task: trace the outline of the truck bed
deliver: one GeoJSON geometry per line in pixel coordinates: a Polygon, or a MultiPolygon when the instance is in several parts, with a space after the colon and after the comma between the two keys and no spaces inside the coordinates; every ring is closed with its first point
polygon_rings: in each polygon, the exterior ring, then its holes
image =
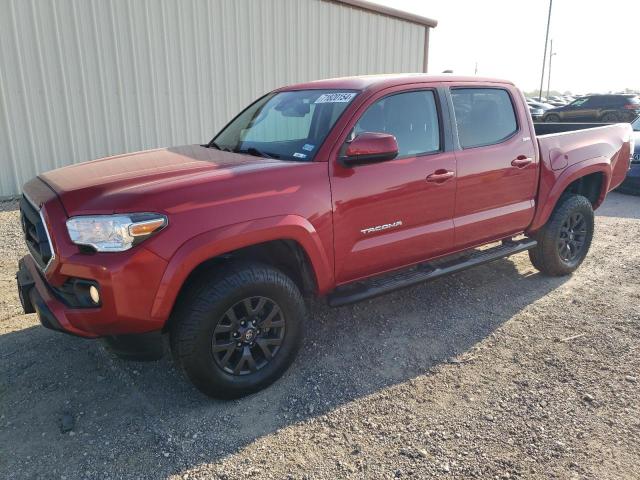
{"type": "MultiPolygon", "coordinates": [[[[558,123],[534,123],[540,155],[540,182],[537,203],[545,206],[543,210],[556,203],[555,197],[560,195],[568,183],[591,172],[602,176],[603,186],[598,192],[599,198],[592,198],[594,209],[599,206],[607,192],[613,190],[623,182],[629,168],[630,156],[630,141],[632,130],[630,124],[558,123]]],[[[539,218],[549,218],[546,211],[534,221],[533,230],[541,226],[539,218]]]]}
{"type": "Polygon", "coordinates": [[[556,172],[560,172],[578,163],[589,161],[597,161],[607,163],[611,166],[610,189],[617,187],[624,179],[629,166],[629,151],[625,156],[621,150],[628,150],[628,141],[632,131],[629,124],[583,123],[534,123],[541,159],[542,169],[546,167],[556,172]]]}

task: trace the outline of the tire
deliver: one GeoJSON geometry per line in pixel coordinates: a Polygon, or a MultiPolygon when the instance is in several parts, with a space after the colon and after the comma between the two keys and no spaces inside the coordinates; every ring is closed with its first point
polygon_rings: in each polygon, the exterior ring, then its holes
{"type": "Polygon", "coordinates": [[[619,121],[618,115],[615,113],[609,112],[602,116],[602,121],[606,123],[615,123],[619,121]]]}
{"type": "Polygon", "coordinates": [[[594,230],[594,216],[592,206],[586,197],[579,195],[566,195],[561,198],[548,221],[534,236],[539,244],[529,251],[529,257],[534,267],[544,274],[552,276],[562,276],[570,274],[578,268],[586,256],[590,247],[594,230]],[[576,219],[581,219],[579,223],[573,223],[576,219]]]}
{"type": "Polygon", "coordinates": [[[288,368],[295,358],[303,340],[305,309],[304,302],[299,290],[293,281],[281,271],[263,264],[252,263],[235,265],[224,269],[215,277],[196,281],[177,305],[170,324],[170,340],[173,357],[177,364],[197,388],[210,397],[227,399],[238,398],[263,389],[279,378],[288,368]]]}
{"type": "Polygon", "coordinates": [[[556,114],[549,114],[544,117],[544,121],[547,122],[560,122],[560,116],[556,114]]]}

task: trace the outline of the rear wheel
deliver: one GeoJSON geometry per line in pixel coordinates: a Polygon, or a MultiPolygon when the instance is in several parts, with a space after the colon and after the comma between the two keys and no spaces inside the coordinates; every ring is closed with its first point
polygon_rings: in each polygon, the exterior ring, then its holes
{"type": "Polygon", "coordinates": [[[549,114],[545,116],[544,121],[547,122],[560,122],[560,116],[556,114],[549,114]]]}
{"type": "Polygon", "coordinates": [[[224,270],[214,279],[201,281],[182,299],[175,312],[170,333],[172,351],[176,361],[196,387],[209,396],[221,398],[237,398],[257,391],[269,385],[281,376],[293,361],[302,342],[304,315],[304,303],[298,288],[292,280],[280,271],[263,264],[244,264],[224,270]]]}
{"type": "Polygon", "coordinates": [[[619,117],[616,113],[608,112],[610,113],[606,113],[602,118],[602,121],[608,123],[614,123],[619,121],[619,117]]]}
{"type": "Polygon", "coordinates": [[[529,251],[530,261],[539,271],[552,276],[561,276],[570,274],[578,268],[588,253],[594,232],[594,218],[592,206],[586,197],[579,195],[569,195],[562,197],[548,221],[534,236],[538,243],[536,247],[529,251]]]}

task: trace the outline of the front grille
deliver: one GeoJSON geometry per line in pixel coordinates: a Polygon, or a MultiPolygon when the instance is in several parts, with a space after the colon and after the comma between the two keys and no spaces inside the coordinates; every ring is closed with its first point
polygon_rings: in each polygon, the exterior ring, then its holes
{"type": "Polygon", "coordinates": [[[44,221],[40,213],[24,195],[20,201],[21,222],[24,235],[27,246],[31,254],[35,261],[41,269],[45,270],[53,258],[53,253],[44,221]]]}

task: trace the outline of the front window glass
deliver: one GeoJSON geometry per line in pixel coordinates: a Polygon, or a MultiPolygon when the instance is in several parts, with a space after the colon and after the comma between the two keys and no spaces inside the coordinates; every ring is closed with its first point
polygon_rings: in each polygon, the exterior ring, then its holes
{"type": "Polygon", "coordinates": [[[640,115],[639,118],[638,116],[632,124],[631,124],[634,131],[640,131],[640,115]]]}
{"type": "Polygon", "coordinates": [[[398,144],[398,157],[412,156],[434,152],[440,150],[440,135],[436,100],[432,91],[413,91],[391,95],[379,100],[368,108],[356,124],[352,133],[351,138],[363,132],[388,133],[395,136],[398,144]]]}
{"type": "Polygon", "coordinates": [[[281,92],[267,95],[251,105],[218,134],[210,145],[227,151],[288,160],[311,161],[327,135],[341,114],[357,95],[356,91],[340,90],[302,90],[281,92]]]}
{"type": "Polygon", "coordinates": [[[580,98],[571,103],[570,106],[574,107],[578,107],[581,106],[587,102],[588,98],[580,98]]]}

